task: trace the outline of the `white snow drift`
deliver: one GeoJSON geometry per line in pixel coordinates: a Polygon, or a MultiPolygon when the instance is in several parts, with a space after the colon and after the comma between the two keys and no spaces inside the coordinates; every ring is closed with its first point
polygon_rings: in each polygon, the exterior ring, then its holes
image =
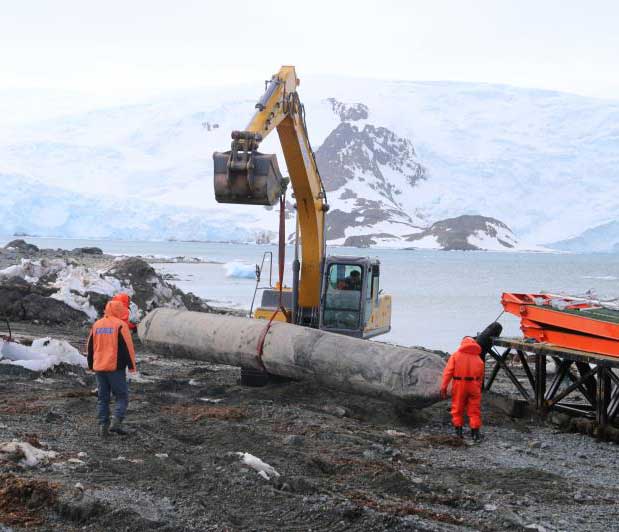
{"type": "Polygon", "coordinates": [[[54,339],[47,337],[33,341],[32,346],[27,346],[14,342],[4,340],[0,340],[0,364],[6,364],[20,366],[33,371],[43,372],[59,364],[63,363],[80,366],[85,368],[87,365],[86,358],[80,354],[78,350],[73,347],[66,341],[54,339]]]}

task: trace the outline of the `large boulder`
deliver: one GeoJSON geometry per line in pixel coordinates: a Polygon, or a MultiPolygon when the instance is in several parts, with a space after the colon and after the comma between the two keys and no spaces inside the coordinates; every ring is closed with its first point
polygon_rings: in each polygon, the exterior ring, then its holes
{"type": "Polygon", "coordinates": [[[38,321],[45,323],[57,325],[62,324],[82,324],[88,317],[82,312],[72,308],[63,302],[49,297],[54,290],[29,283],[20,277],[14,277],[0,283],[0,316],[15,321],[38,321]]]}
{"type": "Polygon", "coordinates": [[[15,239],[7,244],[4,249],[16,251],[21,253],[28,254],[35,253],[39,251],[39,249],[36,245],[28,243],[22,239],[15,239]]]}
{"type": "Polygon", "coordinates": [[[102,256],[103,252],[100,248],[96,247],[92,246],[94,247],[80,247],[73,249],[72,253],[74,254],[78,254],[95,255],[102,256]]]}

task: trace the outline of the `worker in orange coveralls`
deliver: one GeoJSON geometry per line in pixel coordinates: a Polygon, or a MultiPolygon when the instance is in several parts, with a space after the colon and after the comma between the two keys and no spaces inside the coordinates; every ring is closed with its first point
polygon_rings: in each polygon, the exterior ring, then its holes
{"type": "Polygon", "coordinates": [[[466,411],[471,429],[473,440],[478,443],[481,439],[480,429],[481,425],[481,396],[484,378],[485,366],[485,356],[492,350],[493,338],[499,337],[502,332],[502,325],[495,321],[489,325],[474,338],[465,337],[457,351],[451,355],[444,371],[441,387],[441,397],[446,400],[449,383],[453,380],[452,393],[452,422],[459,438],[463,438],[463,415],[466,411]]]}
{"type": "Polygon", "coordinates": [[[485,365],[484,361],[480,356],[482,349],[479,343],[471,337],[465,337],[462,341],[460,347],[450,357],[444,372],[440,392],[443,399],[447,399],[447,392],[449,384],[453,379],[452,392],[452,404],[451,409],[452,421],[458,437],[463,438],[463,416],[466,410],[473,439],[476,443],[481,440],[480,430],[481,424],[481,394],[483,383],[485,365]]]}
{"type": "Polygon", "coordinates": [[[131,336],[125,325],[123,318],[125,307],[120,301],[109,301],[105,308],[104,317],[93,324],[87,343],[87,359],[89,369],[95,371],[98,388],[98,414],[101,437],[107,437],[110,431],[123,435],[127,433],[122,426],[128,404],[128,387],[126,377],[126,368],[132,373],[136,372],[135,351],[131,336]],[[109,408],[112,393],[116,400],[115,412],[111,422],[109,408]]]}
{"type": "Polygon", "coordinates": [[[118,301],[122,303],[125,309],[125,311],[120,319],[125,322],[131,333],[136,329],[136,325],[130,321],[130,298],[128,294],[123,292],[115,295],[111,300],[114,301],[118,301]]]}

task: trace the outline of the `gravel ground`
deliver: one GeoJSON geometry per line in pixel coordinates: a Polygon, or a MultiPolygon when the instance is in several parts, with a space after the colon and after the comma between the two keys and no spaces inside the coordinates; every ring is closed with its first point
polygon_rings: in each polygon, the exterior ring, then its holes
{"type": "MultiPolygon", "coordinates": [[[[0,441],[27,440],[59,453],[50,464],[27,470],[17,465],[18,456],[0,462],[0,521],[14,530],[223,530],[485,530],[612,530],[619,517],[619,487],[616,446],[578,434],[563,432],[535,417],[514,420],[484,404],[485,440],[474,446],[467,437],[464,444],[452,436],[446,401],[419,412],[403,414],[387,403],[319,388],[307,383],[277,382],[260,389],[239,386],[239,369],[163,358],[139,348],[140,382],[131,382],[131,401],[127,424],[132,434],[101,439],[97,434],[93,375],[76,367],[60,367],[41,376],[19,371],[11,373],[0,365],[0,441]],[[253,454],[278,471],[267,480],[241,462],[236,452],[253,454]]],[[[82,348],[84,331],[16,324],[17,335],[36,337],[52,334],[82,348]]]]}

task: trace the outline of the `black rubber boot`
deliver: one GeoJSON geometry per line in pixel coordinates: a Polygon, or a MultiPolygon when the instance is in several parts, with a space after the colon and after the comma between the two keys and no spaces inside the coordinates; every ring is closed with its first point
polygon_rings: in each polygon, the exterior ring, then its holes
{"type": "Polygon", "coordinates": [[[480,429],[471,429],[471,432],[472,438],[475,443],[479,443],[482,439],[482,436],[479,430],[480,429]]]}
{"type": "Polygon", "coordinates": [[[116,433],[120,435],[127,435],[128,433],[122,426],[122,420],[119,419],[115,417],[113,417],[109,429],[110,432],[112,432],[116,433]]]}
{"type": "Polygon", "coordinates": [[[109,435],[109,423],[105,424],[100,424],[99,427],[99,435],[103,438],[107,438],[109,435]]]}
{"type": "Polygon", "coordinates": [[[462,427],[458,427],[456,426],[455,428],[456,436],[461,439],[463,439],[463,429],[462,427]]]}

